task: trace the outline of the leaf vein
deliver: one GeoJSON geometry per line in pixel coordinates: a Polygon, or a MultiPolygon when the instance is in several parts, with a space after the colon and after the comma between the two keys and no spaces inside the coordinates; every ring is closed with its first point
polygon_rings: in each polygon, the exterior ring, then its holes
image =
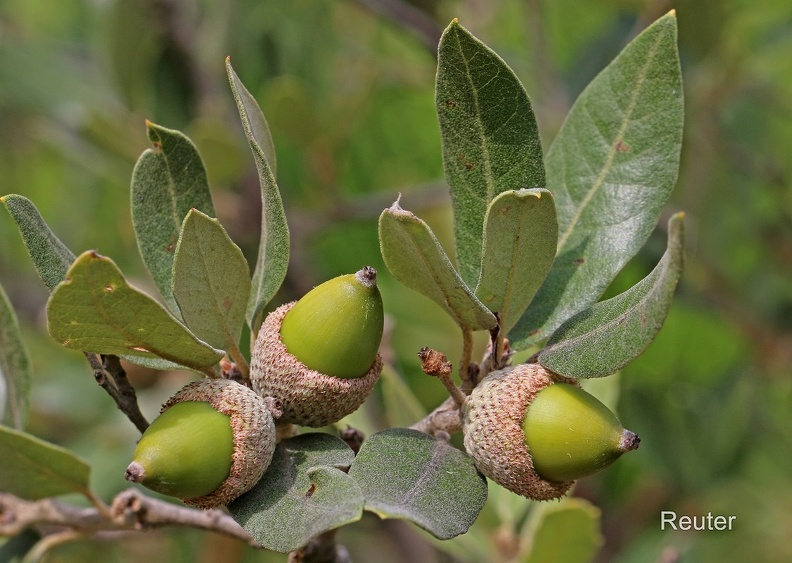
{"type": "Polygon", "coordinates": [[[610,170],[617,151],[618,144],[622,140],[631,116],[635,109],[639,95],[645,83],[648,72],[662,42],[662,37],[658,37],[649,52],[636,80],[636,86],[633,90],[618,131],[612,143],[605,162],[593,184],[578,207],[575,214],[560,239],[558,245],[559,249],[563,248],[589,204],[602,186],[606,177],[610,170]]]}
{"type": "Polygon", "coordinates": [[[488,147],[486,143],[486,137],[483,123],[481,119],[481,110],[479,98],[479,91],[476,87],[471,72],[469,61],[465,56],[459,36],[457,33],[456,39],[459,52],[465,68],[465,74],[470,86],[474,104],[474,122],[479,138],[479,142],[481,149],[484,171],[484,176],[486,184],[486,201],[490,201],[494,195],[494,183],[492,175],[492,165],[488,147]]]}

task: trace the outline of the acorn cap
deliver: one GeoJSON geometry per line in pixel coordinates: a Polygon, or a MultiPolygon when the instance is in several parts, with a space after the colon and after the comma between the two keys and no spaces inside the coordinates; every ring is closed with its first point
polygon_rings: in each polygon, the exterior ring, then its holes
{"type": "Polygon", "coordinates": [[[528,406],[540,390],[557,382],[566,382],[576,386],[575,381],[550,372],[537,364],[518,364],[489,374],[475,387],[462,406],[464,441],[465,449],[473,459],[477,468],[486,476],[513,492],[534,500],[548,500],[562,497],[573,485],[573,481],[553,482],[543,479],[535,470],[523,433],[523,424],[528,406]]]}
{"type": "MultiPolygon", "coordinates": [[[[242,384],[222,379],[207,379],[188,384],[167,401],[162,407],[161,414],[144,433],[135,452],[135,459],[126,470],[127,480],[144,484],[157,483],[157,478],[147,473],[158,472],[179,475],[183,474],[186,468],[199,474],[197,481],[209,482],[214,481],[229,452],[221,431],[216,430],[208,434],[197,431],[196,424],[203,425],[205,421],[216,428],[222,427],[216,421],[221,420],[203,407],[189,406],[186,410],[182,404],[206,404],[220,415],[227,415],[233,442],[227,476],[214,491],[194,497],[192,485],[185,485],[184,492],[191,497],[182,499],[185,504],[201,508],[212,508],[226,504],[253,487],[261,478],[272,459],[275,447],[275,427],[272,415],[263,398],[242,384]],[[171,431],[186,430],[181,439],[182,443],[178,450],[160,448],[158,430],[161,426],[171,431]],[[148,467],[146,449],[163,449],[155,468],[148,467]],[[178,406],[176,414],[194,415],[174,424],[170,415],[160,422],[169,410],[178,406]],[[223,462],[204,462],[207,454],[221,458],[223,462]],[[208,442],[207,437],[216,437],[217,442],[208,442]]],[[[178,493],[179,483],[167,485],[170,492],[158,491],[168,495],[178,493]]]]}
{"type": "Polygon", "coordinates": [[[377,381],[383,366],[381,356],[376,352],[372,365],[362,377],[352,378],[335,377],[311,369],[289,352],[281,339],[281,325],[286,314],[296,305],[294,301],[278,308],[267,316],[259,332],[252,355],[250,374],[252,389],[261,395],[275,398],[284,411],[279,420],[310,427],[319,427],[328,425],[355,411],[365,400],[377,381]]]}

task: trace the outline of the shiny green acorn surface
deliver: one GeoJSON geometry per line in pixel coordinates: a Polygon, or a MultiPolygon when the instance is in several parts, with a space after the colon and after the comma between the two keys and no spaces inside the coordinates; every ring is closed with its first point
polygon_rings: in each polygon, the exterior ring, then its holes
{"type": "Polygon", "coordinates": [[[163,412],[145,431],[134,452],[133,461],[127,470],[127,479],[139,483],[152,490],[162,494],[187,499],[203,496],[214,492],[226,479],[230,472],[234,447],[230,417],[217,411],[208,402],[186,401],[175,404],[163,412]]]}
{"type": "Polygon", "coordinates": [[[283,319],[280,331],[281,339],[289,353],[298,359],[310,369],[328,375],[341,378],[358,378],[364,376],[374,363],[382,336],[384,321],[382,299],[376,283],[376,271],[368,266],[358,272],[334,278],[316,287],[299,300],[283,319]]]}
{"type": "Polygon", "coordinates": [[[604,404],[582,389],[566,383],[556,383],[539,391],[527,409],[523,425],[525,438],[536,472],[547,481],[560,482],[571,481],[594,473],[608,466],[624,453],[637,448],[640,440],[634,433],[624,429],[618,419],[604,404]]]}

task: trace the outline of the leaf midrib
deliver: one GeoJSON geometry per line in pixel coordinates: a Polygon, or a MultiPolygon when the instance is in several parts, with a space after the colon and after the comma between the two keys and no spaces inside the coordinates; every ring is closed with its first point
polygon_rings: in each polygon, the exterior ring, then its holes
{"type": "Polygon", "coordinates": [[[636,87],[634,88],[618,132],[612,143],[611,147],[605,162],[593,185],[579,205],[567,228],[559,239],[558,246],[559,251],[564,247],[591,201],[603,185],[606,177],[610,171],[617,151],[617,147],[622,140],[636,106],[639,95],[645,83],[647,73],[656,55],[658,49],[663,39],[662,35],[659,35],[650,50],[636,80],[636,87]]]}
{"type": "MultiPolygon", "coordinates": [[[[446,305],[446,309],[460,326],[467,327],[467,325],[450,304],[449,296],[440,278],[437,274],[434,264],[424,252],[422,247],[416,241],[410,229],[405,229],[407,235],[410,242],[416,250],[418,255],[425,266],[424,271],[428,272],[430,276],[434,281],[437,287],[444,299],[446,305]]],[[[416,226],[423,228],[418,222],[411,221],[416,226]]],[[[437,241],[432,241],[438,244],[437,241]]]]}
{"type": "Polygon", "coordinates": [[[484,170],[484,177],[486,184],[486,202],[492,201],[495,190],[490,153],[486,141],[486,137],[484,125],[481,119],[481,110],[479,101],[478,90],[475,85],[467,59],[464,54],[460,37],[458,28],[455,37],[460,56],[465,68],[465,74],[469,82],[473,98],[475,114],[474,121],[479,136],[484,170]]]}
{"type": "Polygon", "coordinates": [[[198,245],[201,249],[199,261],[208,290],[211,296],[213,314],[221,330],[226,345],[231,349],[236,348],[235,338],[232,334],[227,318],[223,313],[221,302],[221,297],[218,293],[214,284],[214,279],[211,273],[205,258],[208,253],[204,251],[203,243],[204,239],[198,234],[197,227],[193,225],[193,236],[196,237],[198,245]]]}
{"type": "Polygon", "coordinates": [[[595,328],[577,336],[563,341],[546,349],[548,351],[559,351],[576,345],[580,342],[595,336],[612,330],[614,326],[618,326],[635,311],[642,307],[652,298],[657,295],[658,291],[665,284],[661,283],[665,280],[664,274],[672,268],[677,261],[677,255],[662,258],[658,266],[650,275],[657,273],[657,278],[652,281],[649,291],[631,307],[609,321],[605,323],[600,324],[595,328]]]}
{"type": "Polygon", "coordinates": [[[176,193],[176,183],[174,175],[172,171],[169,152],[165,148],[162,137],[157,131],[157,141],[161,149],[157,152],[152,151],[161,158],[167,174],[168,182],[168,187],[167,191],[170,201],[170,214],[173,225],[177,233],[180,230],[181,222],[177,215],[178,199],[176,193]]]}

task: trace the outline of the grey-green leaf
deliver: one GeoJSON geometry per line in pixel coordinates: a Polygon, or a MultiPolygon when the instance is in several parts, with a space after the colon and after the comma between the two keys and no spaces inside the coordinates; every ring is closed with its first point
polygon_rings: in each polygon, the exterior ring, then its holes
{"type": "Polygon", "coordinates": [[[553,334],[545,348],[539,353],[538,360],[541,365],[561,375],[578,378],[602,377],[616,372],[640,355],[654,339],[662,326],[671,305],[675,289],[684,264],[684,232],[683,213],[678,213],[669,220],[667,251],[651,273],[637,284],[623,293],[605,301],[597,303],[568,320],[553,334]]]}
{"type": "Polygon", "coordinates": [[[183,223],[174,261],[173,284],[173,293],[178,303],[184,321],[194,334],[212,346],[228,350],[236,349],[239,345],[251,285],[248,265],[241,250],[229,237],[219,221],[193,209],[188,214],[183,223]]]}
{"type": "Polygon", "coordinates": [[[272,140],[266,120],[257,102],[244,86],[232,68],[229,59],[226,59],[227,74],[243,127],[254,157],[261,188],[262,214],[261,232],[257,260],[252,279],[252,289],[247,308],[247,321],[251,328],[252,334],[256,334],[262,322],[264,309],[280,287],[285,277],[289,259],[289,233],[280,193],[275,178],[275,160],[272,140]]]}
{"type": "Polygon", "coordinates": [[[445,309],[448,313],[463,329],[472,330],[493,329],[497,324],[496,318],[475,296],[456,271],[429,226],[411,212],[402,209],[397,201],[389,208],[383,211],[379,219],[379,233],[381,252],[386,265],[391,274],[404,285],[428,297],[445,309]]]}
{"type": "Polygon", "coordinates": [[[275,146],[268,123],[257,102],[237,76],[230,63],[230,57],[226,57],[226,69],[235,101],[239,109],[244,130],[249,140],[251,136],[265,158],[268,166],[271,171],[273,178],[277,178],[277,163],[275,146]]]}
{"type": "Polygon", "coordinates": [[[48,328],[52,337],[68,348],[95,353],[148,358],[161,358],[182,366],[210,375],[211,369],[224,355],[223,351],[217,350],[200,340],[153,299],[129,285],[113,261],[92,251],[87,251],[78,257],[67,273],[66,280],[60,284],[51,295],[47,306],[48,328]]]}
{"type": "Polygon", "coordinates": [[[299,548],[320,533],[358,520],[362,517],[363,496],[359,486],[344,470],[350,466],[355,457],[353,451],[339,438],[324,433],[308,433],[282,441],[276,448],[272,462],[257,485],[228,506],[233,517],[265,548],[281,552],[288,552],[299,548]]]}
{"type": "Polygon", "coordinates": [[[172,292],[172,275],[174,255],[183,219],[192,207],[210,216],[215,216],[203,161],[192,141],[180,132],[162,127],[147,121],[147,133],[154,147],[143,152],[133,171],[131,186],[131,215],[141,257],[165,302],[173,313],[178,314],[178,308],[172,292]]]}
{"type": "Polygon", "coordinates": [[[485,504],[487,496],[487,482],[476,469],[471,458],[445,441],[416,430],[392,427],[366,438],[348,473],[359,483],[365,497],[365,509],[385,518],[398,518],[410,520],[440,539],[449,539],[466,532],[476,519],[485,504]]]}
{"type": "Polygon", "coordinates": [[[559,224],[559,250],[553,267],[533,302],[510,335],[511,346],[521,349],[547,338],[567,319],[594,303],[629,259],[640,249],[654,228],[677,179],[683,124],[683,95],[676,41],[676,21],[673,12],[661,18],[632,41],[613,62],[594,79],[576,101],[547,155],[547,186],[555,197],[559,224]]]}
{"type": "Polygon", "coordinates": [[[451,190],[458,266],[462,279],[472,287],[478,281],[482,249],[482,229],[488,204],[498,193],[508,190],[546,186],[541,145],[536,122],[530,101],[520,81],[502,59],[454,20],[443,33],[439,44],[436,86],[436,104],[441,130],[445,174],[451,190]]]}
{"type": "Polygon", "coordinates": [[[557,244],[558,229],[554,201],[550,192],[542,188],[509,190],[500,194],[490,203],[484,225],[483,253],[480,279],[475,294],[491,311],[498,313],[502,333],[507,334],[526,309],[544,280],[554,260],[557,244]]]}
{"type": "Polygon", "coordinates": [[[4,196],[0,199],[15,222],[28,252],[40,277],[50,291],[65,278],[66,272],[76,256],[55,236],[33,203],[23,196],[11,194],[4,196]]]}
{"type": "Polygon", "coordinates": [[[53,444],[48,443],[32,435],[0,425],[0,459],[2,459],[2,470],[0,470],[0,491],[4,491],[29,500],[34,500],[74,492],[87,493],[89,485],[90,467],[83,461],[67,450],[53,444]]]}
{"type": "Polygon", "coordinates": [[[1,284],[0,286],[0,421],[4,424],[21,430],[26,422],[29,404],[30,382],[30,361],[27,349],[22,339],[16,315],[1,284]]]}
{"type": "Polygon", "coordinates": [[[565,498],[559,503],[538,505],[533,511],[526,528],[527,535],[531,538],[531,548],[526,558],[522,559],[522,563],[555,563],[561,561],[565,563],[588,563],[593,560],[603,544],[603,539],[600,529],[600,510],[583,499],[577,498],[565,498]]]}

